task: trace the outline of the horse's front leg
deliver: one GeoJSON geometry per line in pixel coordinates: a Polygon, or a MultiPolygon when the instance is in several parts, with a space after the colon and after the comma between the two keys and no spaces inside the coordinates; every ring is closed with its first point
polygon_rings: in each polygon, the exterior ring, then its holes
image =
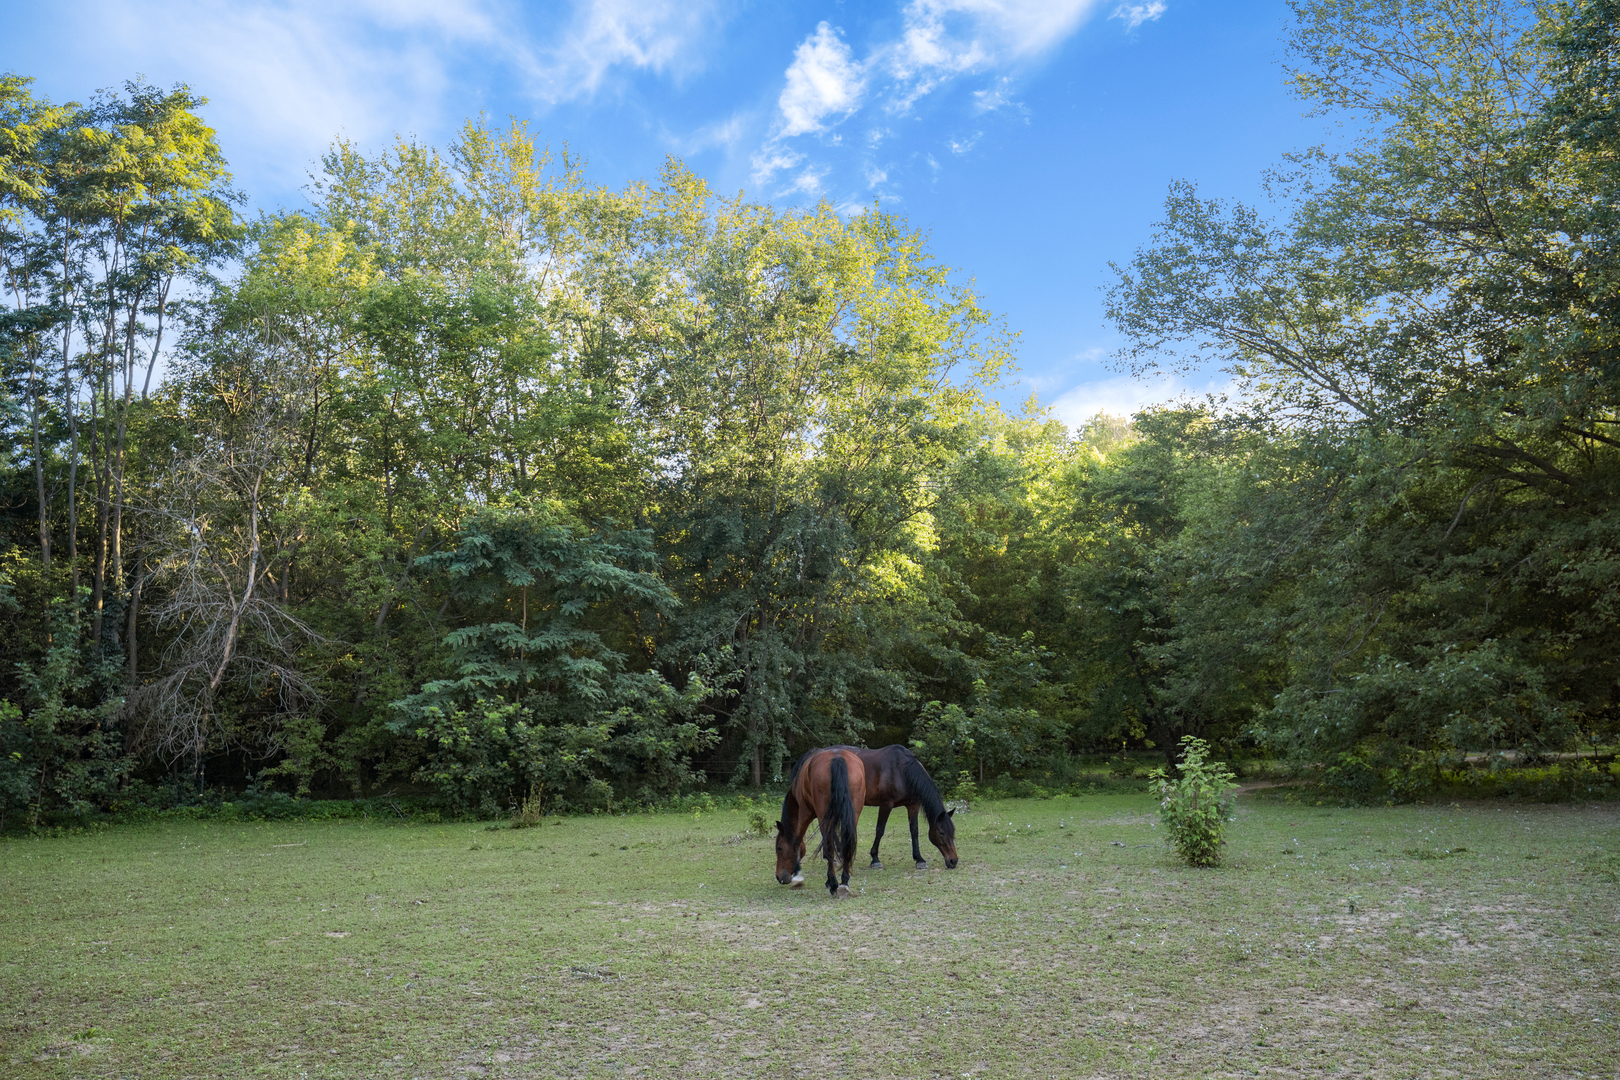
{"type": "MultiPolygon", "coordinates": [[[[839,884],[835,870],[836,854],[829,849],[827,856],[827,873],[826,886],[831,896],[835,899],[839,898],[840,893],[839,884]]],[[[846,887],[843,894],[847,895],[848,891],[846,887]]],[[[847,868],[846,870],[846,882],[847,880],[847,868]]]]}
{"type": "Polygon", "coordinates": [[[806,819],[804,830],[800,832],[798,837],[792,875],[789,884],[791,888],[798,889],[803,888],[805,880],[802,868],[802,861],[806,852],[804,836],[808,831],[809,819],[806,819]]]}
{"type": "Polygon", "coordinates": [[[908,811],[912,851],[915,867],[920,870],[928,870],[928,864],[921,854],[919,843],[918,807],[914,805],[908,807],[908,811]]]}
{"type": "Polygon", "coordinates": [[[879,846],[885,831],[886,823],[892,810],[891,806],[882,806],[880,810],[876,825],[874,842],[871,851],[871,859],[870,868],[880,870],[884,867],[879,858],[879,846]]]}

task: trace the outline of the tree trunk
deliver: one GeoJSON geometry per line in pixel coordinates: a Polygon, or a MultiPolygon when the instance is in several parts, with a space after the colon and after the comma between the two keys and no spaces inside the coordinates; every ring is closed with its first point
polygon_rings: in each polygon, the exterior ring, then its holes
{"type": "MultiPolygon", "coordinates": [[[[71,591],[70,600],[75,619],[77,618],[77,595],[80,573],[77,544],[77,473],[79,445],[78,417],[74,392],[75,384],[72,371],[71,353],[74,321],[71,314],[64,320],[62,348],[62,384],[63,402],[70,435],[67,502],[67,556],[70,562],[71,591]]],[[[71,252],[71,221],[64,216],[61,255],[62,282],[64,287],[73,279],[73,268],[71,252]]],[[[67,304],[69,312],[73,312],[73,304],[67,304]]]]}
{"type": "Polygon", "coordinates": [[[139,656],[137,630],[140,599],[145,577],[137,573],[128,601],[126,638],[125,644],[127,660],[127,685],[132,690],[139,685],[139,656]]]}
{"type": "Polygon", "coordinates": [[[41,550],[43,577],[48,581],[51,568],[51,535],[49,521],[49,508],[46,493],[42,444],[40,433],[40,396],[43,390],[39,385],[37,370],[37,356],[31,349],[29,378],[30,394],[30,423],[38,508],[38,527],[41,550]]]}
{"type": "MultiPolygon", "coordinates": [[[[96,530],[92,566],[92,641],[99,645],[101,640],[104,614],[107,568],[109,513],[108,471],[103,459],[95,464],[95,524],[96,530]]],[[[105,440],[97,438],[99,425],[92,397],[92,422],[91,459],[96,462],[99,450],[105,449],[105,440]]]]}
{"type": "Polygon", "coordinates": [[[78,518],[77,509],[77,477],[79,454],[79,429],[70,358],[71,334],[70,330],[65,334],[63,360],[63,382],[64,406],[67,414],[70,437],[67,502],[67,553],[70,563],[72,611],[77,615],[77,593],[80,582],[80,568],[78,560],[77,533],[78,518]]]}

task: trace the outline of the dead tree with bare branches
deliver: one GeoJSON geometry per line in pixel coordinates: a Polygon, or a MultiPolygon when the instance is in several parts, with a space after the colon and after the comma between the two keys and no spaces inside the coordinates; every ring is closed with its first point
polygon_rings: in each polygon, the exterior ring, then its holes
{"type": "Polygon", "coordinates": [[[210,392],[168,468],[156,482],[147,508],[151,570],[146,587],[156,595],[146,608],[150,626],[166,637],[156,677],[132,687],[124,708],[132,749],[169,762],[188,761],[200,786],[205,754],[238,745],[276,752],[284,722],[319,708],[320,697],[302,654],[322,637],[290,610],[273,577],[277,515],[288,503],[282,480],[296,455],[308,385],[301,366],[269,332],[237,339],[234,356],[209,368],[210,392]]]}

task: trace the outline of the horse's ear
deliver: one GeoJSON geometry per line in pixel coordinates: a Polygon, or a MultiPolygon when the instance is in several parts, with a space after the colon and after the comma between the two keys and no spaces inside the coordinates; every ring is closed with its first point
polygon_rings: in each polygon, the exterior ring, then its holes
{"type": "Polygon", "coordinates": [[[775,826],[778,833],[785,833],[785,829],[781,821],[779,820],[775,822],[775,826]]]}
{"type": "Polygon", "coordinates": [[[955,808],[951,808],[951,809],[947,811],[946,816],[950,818],[954,817],[955,808]]]}

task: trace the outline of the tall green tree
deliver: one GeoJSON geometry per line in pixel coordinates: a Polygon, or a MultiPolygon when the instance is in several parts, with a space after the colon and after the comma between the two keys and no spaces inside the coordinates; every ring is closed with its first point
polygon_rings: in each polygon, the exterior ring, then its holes
{"type": "MultiPolygon", "coordinates": [[[[1320,153],[1293,159],[1277,184],[1292,211],[1279,225],[1251,209],[1200,199],[1189,184],[1173,187],[1157,242],[1121,271],[1110,309],[1131,342],[1123,355],[1132,364],[1224,362],[1243,388],[1247,426],[1299,451],[1274,482],[1292,486],[1310,529],[1302,584],[1276,594],[1279,615],[1293,607],[1283,690],[1257,714],[1260,733],[1308,761],[1351,751],[1382,763],[1483,749],[1539,752],[1615,728],[1614,528],[1616,384],[1602,329],[1611,303],[1587,267],[1608,242],[1591,208],[1612,203],[1612,178],[1574,149],[1594,129],[1571,121],[1594,93],[1557,86],[1606,77],[1589,31],[1602,21],[1601,5],[1573,4],[1543,9],[1485,0],[1296,5],[1292,76],[1306,101],[1365,121],[1365,140],[1334,159],[1320,153]]],[[[1279,553],[1297,544],[1281,529],[1268,538],[1279,553]]]]}

